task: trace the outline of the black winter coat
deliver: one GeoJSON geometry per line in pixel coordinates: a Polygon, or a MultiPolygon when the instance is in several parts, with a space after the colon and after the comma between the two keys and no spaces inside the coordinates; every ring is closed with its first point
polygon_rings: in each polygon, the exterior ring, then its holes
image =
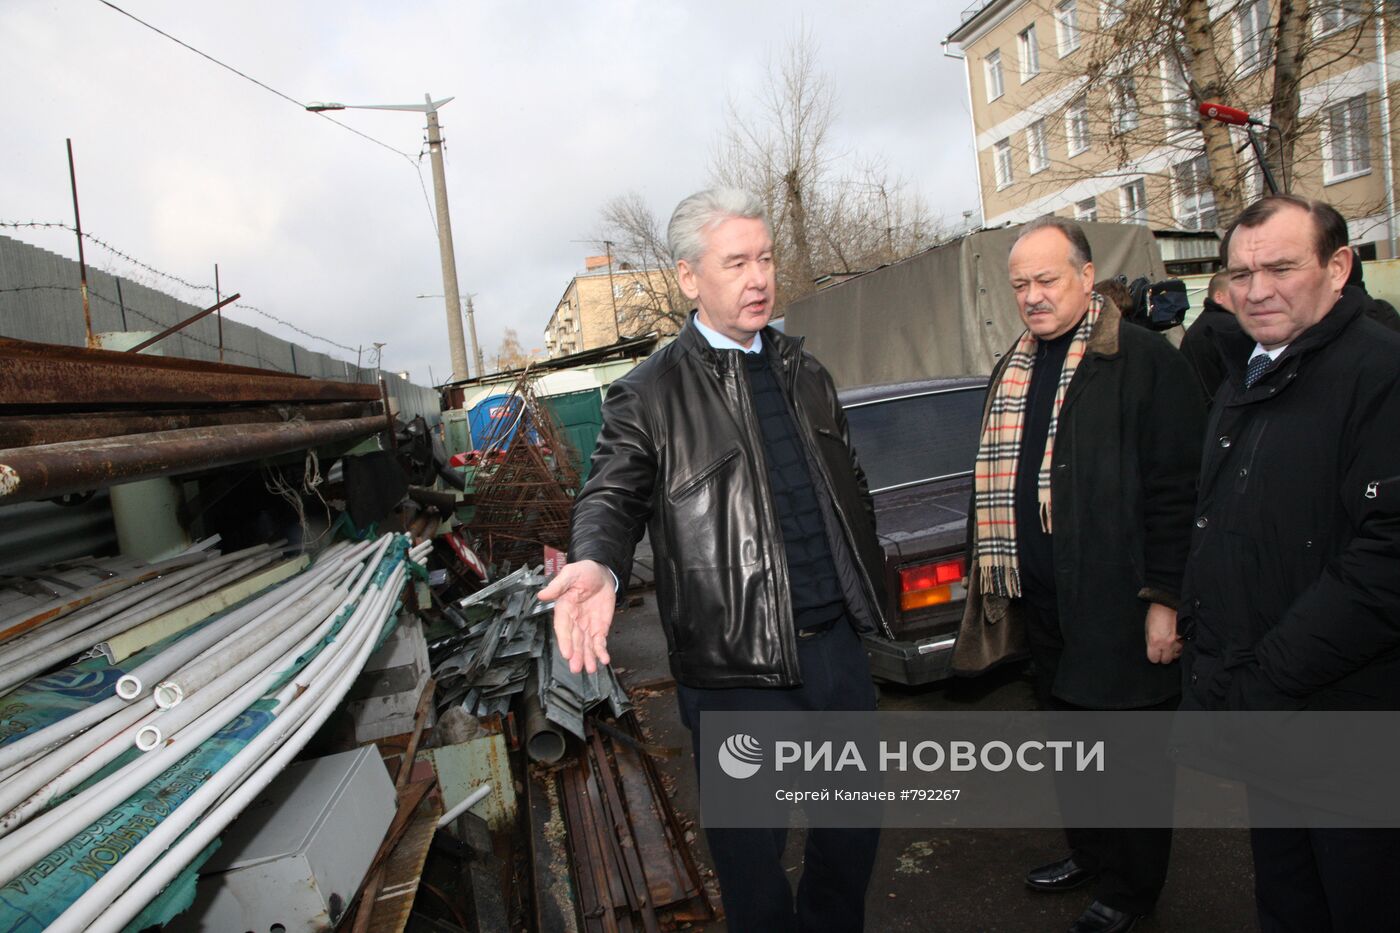
{"type": "Polygon", "coordinates": [[[1400,337],[1363,316],[1364,295],[1348,289],[1331,311],[1294,341],[1253,388],[1244,390],[1241,379],[1254,340],[1242,334],[1226,358],[1230,377],[1216,398],[1208,428],[1195,526],[1179,624],[1186,638],[1184,708],[1256,710],[1283,709],[1400,709],[1400,337]]]}
{"type": "MultiPolygon", "coordinates": [[[[769,486],[763,443],[740,351],[713,349],[691,322],[675,340],[609,387],[603,410],[603,425],[593,454],[591,473],[573,508],[569,558],[602,562],[622,580],[629,578],[635,545],[647,529],[654,550],[658,602],[674,677],[692,687],[783,687],[801,684],[784,541],[769,486]]],[[[807,451],[813,484],[823,500],[832,555],[851,616],[862,629],[889,632],[884,620],[884,553],[875,534],[874,512],[866,481],[849,443],[846,421],[830,376],[796,339],[765,327],[762,346],[792,406],[807,451]]]]}
{"type": "Polygon", "coordinates": [[[1188,360],[1196,374],[1205,400],[1209,404],[1226,376],[1226,370],[1222,355],[1222,346],[1232,342],[1242,331],[1234,314],[1207,297],[1202,311],[1187,330],[1180,345],[1180,351],[1188,360]]]}
{"type": "MultiPolygon", "coordinates": [[[[1052,516],[1056,593],[1065,646],[1053,688],[1054,696],[1077,705],[1102,709],[1130,709],[1174,699],[1181,689],[1177,665],[1155,665],[1146,658],[1145,616],[1151,602],[1176,607],[1189,542],[1205,408],[1188,363],[1162,336],[1125,322],[1110,302],[1104,309],[1068,389],[1059,420],[1051,474],[1052,516]]],[[[982,595],[974,558],[969,595],[953,663],[956,670],[970,674],[1002,659],[998,656],[1023,644],[1020,601],[982,595]]],[[[1005,356],[992,375],[989,404],[1005,363],[1005,356]]]]}

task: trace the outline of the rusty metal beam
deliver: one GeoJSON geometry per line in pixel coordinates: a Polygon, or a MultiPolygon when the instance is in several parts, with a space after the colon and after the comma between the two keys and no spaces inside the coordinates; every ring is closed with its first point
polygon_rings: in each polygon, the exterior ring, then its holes
{"type": "Polygon", "coordinates": [[[215,426],[0,450],[0,505],[48,498],[143,479],[221,467],[372,435],[382,430],[383,418],[371,417],[325,421],[215,426]]]}
{"type": "Polygon", "coordinates": [[[182,359],[0,339],[0,411],[44,407],[116,409],[140,406],[182,406],[212,404],[305,401],[375,401],[381,396],[377,386],[315,379],[247,367],[182,359]]]}
{"type": "MultiPolygon", "coordinates": [[[[139,343],[123,352],[135,354],[182,330],[192,324],[217,311],[241,297],[241,293],[236,293],[226,299],[222,299],[214,305],[178,322],[146,340],[139,343]]],[[[220,344],[219,348],[222,355],[222,331],[220,323],[220,344]]]]}
{"type": "Polygon", "coordinates": [[[34,416],[0,415],[0,449],[199,427],[235,424],[290,422],[295,420],[318,421],[364,417],[380,413],[376,402],[328,402],[233,408],[138,411],[88,412],[34,416]]]}

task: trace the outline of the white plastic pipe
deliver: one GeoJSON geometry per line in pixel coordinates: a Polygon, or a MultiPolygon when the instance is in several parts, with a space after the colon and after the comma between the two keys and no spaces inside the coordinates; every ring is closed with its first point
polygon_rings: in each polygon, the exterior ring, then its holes
{"type": "Polygon", "coordinates": [[[265,593],[221,618],[188,635],[131,671],[117,682],[117,695],[100,701],[57,722],[0,746],[0,769],[8,769],[32,757],[107,718],[139,695],[143,681],[149,683],[158,681],[246,622],[295,600],[325,579],[343,562],[371,546],[367,544],[346,547],[335,545],[315,564],[301,575],[265,593]],[[123,693],[124,681],[130,689],[130,693],[123,693]]]}
{"type": "MultiPolygon", "coordinates": [[[[343,583],[337,590],[321,587],[312,595],[317,596],[303,616],[275,638],[255,652],[234,664],[175,708],[161,707],[163,712],[136,732],[134,744],[143,751],[154,750],[166,737],[174,735],[209,709],[254,679],[264,682],[282,675],[298,657],[326,635],[333,626],[337,616],[344,610],[348,596],[343,583]]],[[[159,706],[160,687],[153,692],[153,699],[159,706]]]]}
{"type": "MultiPolygon", "coordinates": [[[[73,903],[49,929],[58,933],[89,931],[93,933],[118,933],[271,782],[305,745],[343,699],[374,648],[376,627],[367,624],[354,656],[336,680],[325,679],[314,682],[298,700],[306,712],[305,716],[280,718],[230,761],[73,903]],[[152,870],[146,871],[177,838],[179,842],[152,870]],[[182,838],[179,838],[206,809],[210,811],[182,838]],[[227,793],[229,797],[215,807],[214,803],[227,793]]],[[[391,583],[379,617],[381,627],[397,595],[391,583]]],[[[394,576],[401,587],[402,572],[394,576]]]]}
{"type": "Polygon", "coordinates": [[[244,711],[265,692],[266,686],[260,681],[248,684],[211,709],[187,728],[171,738],[163,748],[148,754],[25,824],[0,841],[0,886],[8,883],[61,842],[67,840],[94,820],[128,798],[211,737],[244,711]]]}
{"type": "Polygon", "coordinates": [[[41,806],[30,801],[46,801],[63,792],[54,790],[53,782],[79,763],[92,763],[92,774],[129,747],[130,738],[156,710],[153,697],[126,705],[102,723],[41,756],[0,785],[0,836],[4,836],[31,817],[41,806]]]}
{"type": "Polygon", "coordinates": [[[492,789],[492,784],[488,782],[477,787],[465,798],[440,818],[436,824],[439,829],[448,825],[466,811],[489,795],[492,789]]]}
{"type": "Polygon", "coordinates": [[[182,588],[165,598],[153,600],[150,605],[143,604],[95,626],[84,628],[57,642],[19,659],[5,658],[4,668],[0,672],[0,690],[8,689],[89,648],[110,637],[229,584],[276,559],[276,554],[265,554],[236,563],[224,573],[215,571],[188,588],[182,588]]]}

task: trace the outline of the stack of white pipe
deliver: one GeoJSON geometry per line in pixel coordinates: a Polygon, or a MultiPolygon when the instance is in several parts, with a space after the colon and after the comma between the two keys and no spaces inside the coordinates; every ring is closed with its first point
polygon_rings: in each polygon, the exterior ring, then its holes
{"type": "Polygon", "coordinates": [[[335,546],[304,573],[173,644],[121,680],[121,694],[0,749],[0,837],[0,885],[12,880],[191,752],[285,680],[272,702],[273,721],[63,914],[52,930],[121,929],[284,767],[344,697],[377,642],[405,580],[408,560],[423,563],[428,549],[418,549],[390,567],[381,559],[396,535],[386,535],[377,541],[335,546]],[[134,743],[148,753],[51,809],[50,803],[74,789],[134,743]],[[161,853],[197,821],[200,825],[161,860],[161,853]],[[115,914],[105,907],[118,897],[123,907],[115,914]],[[308,664],[304,657],[325,642],[308,664]],[[189,839],[203,839],[195,849],[189,839]]]}
{"type": "MultiPolygon", "coordinates": [[[[284,756],[286,740],[312,719],[324,720],[362,668],[397,599],[407,568],[402,560],[389,569],[381,559],[395,537],[387,534],[376,542],[332,547],[306,572],[179,641],[133,671],[118,684],[121,693],[59,723],[0,748],[0,767],[8,770],[0,788],[0,885],[9,881],[210,738],[288,676],[292,678],[276,695],[272,710],[277,718],[170,817],[184,831],[213,805],[205,789],[218,785],[220,798],[274,758],[280,762],[267,780],[304,744],[309,732],[284,756]],[[150,752],[45,813],[51,801],[74,789],[133,743],[150,752]],[[348,612],[350,617],[311,661],[292,674],[310,651],[326,639],[348,612]]],[[[53,929],[86,929],[89,909],[116,897],[170,842],[151,848],[166,824],[118,863],[124,882],[116,889],[112,871],[69,910],[53,929]]],[[[199,850],[177,864],[168,855],[159,865],[173,877],[199,850]]],[[[226,823],[237,811],[226,801],[218,807],[226,823]]],[[[133,916],[160,887],[135,906],[133,916]]],[[[127,893],[128,904],[142,895],[127,893]]]]}

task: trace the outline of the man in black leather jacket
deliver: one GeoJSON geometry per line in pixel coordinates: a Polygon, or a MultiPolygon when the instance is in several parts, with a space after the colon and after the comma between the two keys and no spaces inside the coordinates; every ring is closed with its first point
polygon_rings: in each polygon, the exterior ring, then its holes
{"type": "MultiPolygon", "coordinates": [[[[618,581],[628,580],[635,544],[648,530],[656,559],[657,598],[683,719],[692,732],[698,763],[700,712],[740,710],[821,711],[874,709],[876,698],[859,632],[887,629],[884,621],[883,552],[875,536],[873,506],[829,374],[794,340],[768,327],[775,290],[771,234],[761,200],[744,192],[716,188],[682,200],[667,228],[681,289],[697,307],[679,337],[610,387],[589,480],[574,505],[569,564],[539,597],[557,600],[554,621],[559,649],[575,671],[609,661],[606,644],[618,581]]],[[[795,900],[781,863],[787,829],[707,829],[731,931],[853,931],[863,927],[863,903],[878,841],[878,829],[809,829],[804,871],[795,900]]]]}

